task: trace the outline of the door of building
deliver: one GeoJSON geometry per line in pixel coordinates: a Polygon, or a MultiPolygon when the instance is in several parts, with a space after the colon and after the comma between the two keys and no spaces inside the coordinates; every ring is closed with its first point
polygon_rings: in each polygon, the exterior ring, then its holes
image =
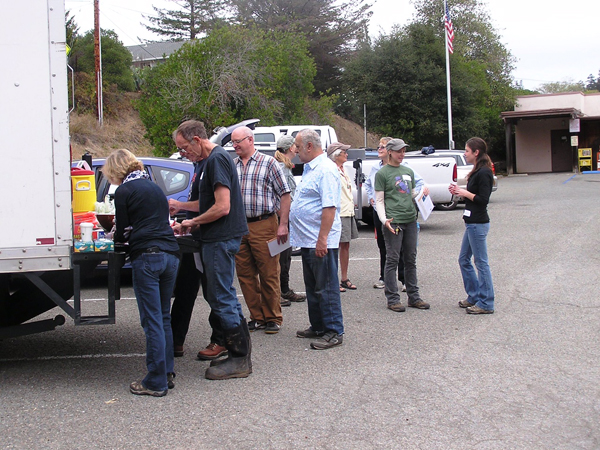
{"type": "Polygon", "coordinates": [[[564,130],[551,130],[551,142],[552,164],[552,172],[569,172],[573,170],[573,152],[570,143],[569,129],[564,130]]]}

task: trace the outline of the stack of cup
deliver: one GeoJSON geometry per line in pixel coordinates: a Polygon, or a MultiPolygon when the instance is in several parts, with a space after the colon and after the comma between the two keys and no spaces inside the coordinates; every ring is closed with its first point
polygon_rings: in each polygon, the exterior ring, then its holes
{"type": "Polygon", "coordinates": [[[93,229],[94,225],[92,223],[84,222],[80,224],[81,236],[81,241],[86,242],[92,242],[93,240],[93,229]]]}

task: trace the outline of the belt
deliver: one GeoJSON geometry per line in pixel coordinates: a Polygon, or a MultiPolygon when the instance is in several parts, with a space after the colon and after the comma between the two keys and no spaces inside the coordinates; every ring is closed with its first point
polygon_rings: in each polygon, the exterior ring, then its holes
{"type": "Polygon", "coordinates": [[[179,259],[181,259],[181,255],[179,251],[172,251],[162,250],[157,246],[153,246],[143,249],[139,249],[130,253],[130,258],[132,261],[136,259],[143,254],[151,254],[166,253],[171,254],[175,256],[179,259]]]}
{"type": "Polygon", "coordinates": [[[250,223],[265,220],[274,215],[273,211],[269,213],[263,214],[264,215],[248,218],[247,219],[247,223],[250,223]]]}

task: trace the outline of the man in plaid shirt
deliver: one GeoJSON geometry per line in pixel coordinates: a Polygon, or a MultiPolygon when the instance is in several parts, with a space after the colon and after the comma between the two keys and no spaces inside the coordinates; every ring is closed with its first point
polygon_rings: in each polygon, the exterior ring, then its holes
{"type": "Polygon", "coordinates": [[[243,236],[239,251],[236,256],[236,269],[240,286],[250,313],[249,331],[264,329],[267,334],[277,334],[282,324],[279,254],[271,257],[267,242],[275,239],[284,244],[288,239],[288,224],[291,199],[290,190],[282,170],[275,158],[258,152],[254,146],[254,135],[248,127],[239,127],[232,132],[231,139],[237,156],[234,160],[238,173],[249,231],[249,235],[243,236]]]}

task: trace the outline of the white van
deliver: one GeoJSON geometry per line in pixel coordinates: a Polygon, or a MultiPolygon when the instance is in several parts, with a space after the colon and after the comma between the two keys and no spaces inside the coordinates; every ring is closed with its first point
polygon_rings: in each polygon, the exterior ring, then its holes
{"type": "MultiPolygon", "coordinates": [[[[280,125],[282,126],[262,127],[256,127],[254,130],[254,138],[255,148],[259,150],[276,150],[276,143],[280,136],[285,135],[290,135],[295,137],[299,131],[308,128],[315,130],[321,137],[322,147],[325,150],[330,143],[337,142],[337,135],[334,129],[330,126],[304,125],[280,125]]],[[[232,147],[232,143],[227,143],[225,147],[232,147]]]]}
{"type": "Polygon", "coordinates": [[[295,137],[299,131],[307,128],[315,130],[321,137],[321,141],[323,150],[325,150],[330,144],[334,142],[338,142],[337,134],[334,129],[330,126],[302,125],[292,125],[288,126],[284,126],[270,127],[272,129],[278,130],[279,134],[276,139],[282,135],[290,135],[295,137]]]}

